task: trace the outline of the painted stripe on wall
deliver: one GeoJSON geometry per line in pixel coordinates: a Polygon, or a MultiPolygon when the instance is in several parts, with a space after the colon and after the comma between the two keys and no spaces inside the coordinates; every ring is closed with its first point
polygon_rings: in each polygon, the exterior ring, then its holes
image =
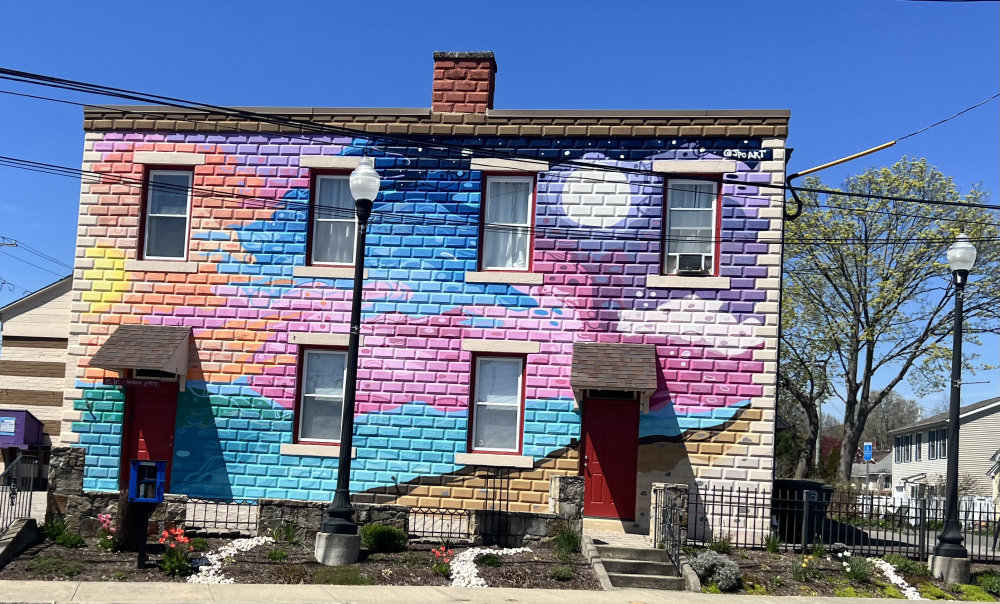
{"type": "Polygon", "coordinates": [[[69,340],[61,338],[34,338],[15,336],[4,336],[0,342],[0,346],[5,347],[46,348],[58,348],[67,349],[69,340]]]}
{"type": "Polygon", "coordinates": [[[9,405],[38,406],[62,406],[63,400],[63,393],[60,391],[42,391],[10,389],[5,388],[0,390],[0,404],[9,405]]]}
{"type": "Polygon", "coordinates": [[[65,363],[37,361],[5,360],[0,360],[0,376],[52,377],[60,378],[65,377],[65,363]]]}

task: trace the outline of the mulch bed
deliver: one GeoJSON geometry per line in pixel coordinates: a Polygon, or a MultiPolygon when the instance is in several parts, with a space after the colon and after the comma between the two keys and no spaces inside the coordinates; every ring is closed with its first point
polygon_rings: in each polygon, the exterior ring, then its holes
{"type": "MultiPolygon", "coordinates": [[[[26,550],[0,570],[0,580],[15,580],[183,582],[185,578],[169,577],[157,567],[160,557],[158,544],[149,544],[148,568],[137,569],[137,554],[133,552],[107,552],[95,546],[92,539],[81,548],[67,548],[47,540],[26,550]]],[[[479,574],[490,587],[505,587],[600,590],[599,582],[585,559],[577,553],[567,564],[575,569],[573,579],[566,581],[553,580],[549,575],[554,567],[566,565],[557,558],[553,549],[546,545],[532,547],[530,552],[500,556],[501,564],[496,567],[478,566],[479,574]]],[[[261,545],[247,552],[238,553],[233,560],[221,566],[223,575],[237,583],[267,583],[288,584],[313,583],[317,571],[330,568],[315,562],[312,546],[307,544],[273,543],[261,545]],[[281,549],[288,556],[280,561],[269,559],[268,552],[281,549]]],[[[377,585],[447,586],[451,580],[434,571],[432,545],[412,544],[407,551],[395,553],[362,554],[362,560],[355,566],[361,576],[369,578],[377,585]]],[[[229,543],[231,539],[208,539],[208,551],[213,551],[229,543]]],[[[454,547],[454,554],[458,554],[464,548],[454,547]]]]}
{"type": "MultiPolygon", "coordinates": [[[[813,557],[809,564],[818,571],[814,577],[806,581],[798,581],[793,577],[792,568],[802,563],[803,555],[794,553],[771,553],[761,550],[735,550],[726,557],[739,565],[744,585],[735,593],[776,596],[826,596],[891,597],[890,591],[885,590],[890,581],[877,569],[873,569],[870,580],[866,582],[852,582],[844,576],[841,563],[824,557],[813,557]]],[[[944,583],[935,579],[899,573],[912,586],[918,587],[922,593],[929,589],[924,586],[930,584],[959,601],[963,596],[944,583]]],[[[996,566],[973,564],[972,573],[988,570],[997,570],[996,566]]]]}

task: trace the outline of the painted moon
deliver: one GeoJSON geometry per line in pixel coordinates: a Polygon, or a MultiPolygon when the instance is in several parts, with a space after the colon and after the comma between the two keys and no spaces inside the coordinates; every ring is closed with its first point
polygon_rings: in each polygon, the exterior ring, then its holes
{"type": "Polygon", "coordinates": [[[561,196],[561,205],[567,217],[572,221],[581,226],[607,228],[617,226],[627,218],[632,209],[631,188],[626,175],[619,172],[592,170],[575,170],[566,178],[561,196]]]}

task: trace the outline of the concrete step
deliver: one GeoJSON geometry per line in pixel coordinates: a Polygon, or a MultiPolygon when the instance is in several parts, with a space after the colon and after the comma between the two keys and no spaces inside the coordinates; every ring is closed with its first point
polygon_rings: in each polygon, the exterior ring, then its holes
{"type": "Polygon", "coordinates": [[[595,542],[598,553],[602,560],[636,560],[641,561],[664,562],[669,563],[669,558],[665,550],[650,548],[652,547],[640,548],[619,547],[599,544],[595,542]]]}
{"type": "Polygon", "coordinates": [[[655,561],[629,560],[614,559],[602,559],[605,568],[608,573],[659,576],[673,576],[677,574],[675,566],[670,563],[655,561]]]}
{"type": "Polygon", "coordinates": [[[625,588],[639,588],[683,591],[685,588],[685,580],[681,577],[673,577],[653,576],[637,574],[615,573],[608,572],[608,576],[611,583],[614,587],[625,588]]]}

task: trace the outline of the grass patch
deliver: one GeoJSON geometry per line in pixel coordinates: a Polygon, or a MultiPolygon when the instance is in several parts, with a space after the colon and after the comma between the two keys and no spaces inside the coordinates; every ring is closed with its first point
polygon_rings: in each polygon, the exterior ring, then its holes
{"type": "Polygon", "coordinates": [[[573,554],[580,551],[581,545],[581,534],[573,529],[566,527],[559,529],[554,538],[554,546],[557,558],[564,562],[569,561],[573,554]]]}
{"type": "Polygon", "coordinates": [[[722,592],[716,583],[711,583],[701,588],[702,593],[717,594],[721,594],[722,592]]]}
{"type": "Polygon", "coordinates": [[[845,561],[845,565],[843,569],[844,576],[850,580],[857,583],[869,583],[873,569],[873,564],[866,558],[862,556],[849,556],[845,561]]]}
{"type": "Polygon", "coordinates": [[[84,568],[82,563],[71,561],[56,557],[37,557],[29,562],[27,569],[33,572],[44,575],[56,575],[68,577],[72,577],[81,574],[84,568]]]}
{"type": "Polygon", "coordinates": [[[474,562],[478,565],[490,567],[499,567],[502,563],[500,558],[497,554],[491,553],[482,553],[475,557],[474,562]]]}
{"type": "Polygon", "coordinates": [[[959,594],[962,601],[995,601],[997,600],[993,597],[982,588],[976,585],[955,584],[950,587],[951,589],[959,594]]]}
{"type": "Polygon", "coordinates": [[[765,538],[763,543],[766,550],[770,553],[775,554],[779,553],[780,549],[781,542],[779,537],[775,534],[771,534],[765,538]]]}
{"type": "Polygon", "coordinates": [[[56,537],[54,540],[58,545],[69,548],[78,548],[85,545],[85,539],[79,534],[66,531],[56,537]]]}
{"type": "Polygon", "coordinates": [[[888,554],[882,557],[887,562],[896,567],[898,573],[915,577],[930,578],[931,573],[928,567],[922,563],[910,559],[897,554],[888,554]]]}
{"type": "Polygon", "coordinates": [[[929,582],[924,582],[916,586],[921,596],[930,600],[953,600],[956,598],[929,582]]]}
{"type": "Polygon", "coordinates": [[[272,537],[278,542],[283,542],[292,545],[298,545],[300,542],[296,535],[295,526],[290,522],[281,523],[283,524],[272,531],[272,537]]]}
{"type": "Polygon", "coordinates": [[[359,569],[354,566],[344,566],[334,566],[326,567],[316,570],[313,574],[313,583],[318,584],[341,585],[375,585],[375,580],[362,574],[359,569]]]}
{"type": "Polygon", "coordinates": [[[271,561],[280,562],[285,560],[288,556],[287,552],[282,549],[278,548],[270,550],[266,553],[266,557],[271,561]]]}
{"type": "Polygon", "coordinates": [[[189,544],[193,551],[207,551],[209,546],[207,539],[203,537],[194,537],[190,539],[189,544]]]}
{"type": "Polygon", "coordinates": [[[837,597],[858,598],[864,598],[871,597],[872,594],[864,590],[857,589],[852,586],[835,589],[834,595],[837,597]]]}
{"type": "Polygon", "coordinates": [[[1000,597],[1000,573],[993,570],[988,570],[971,574],[973,583],[992,595],[1000,597]]]}
{"type": "Polygon", "coordinates": [[[709,550],[725,555],[731,554],[733,550],[732,540],[730,536],[726,536],[726,537],[716,540],[711,541],[708,545],[709,550]]]}
{"type": "Polygon", "coordinates": [[[553,568],[550,572],[549,577],[558,581],[568,581],[573,579],[575,571],[571,566],[560,565],[553,568]]]}
{"type": "Polygon", "coordinates": [[[406,532],[396,527],[382,524],[369,524],[361,527],[359,531],[361,539],[361,545],[366,549],[373,552],[398,552],[406,550],[408,538],[406,532]]]}

